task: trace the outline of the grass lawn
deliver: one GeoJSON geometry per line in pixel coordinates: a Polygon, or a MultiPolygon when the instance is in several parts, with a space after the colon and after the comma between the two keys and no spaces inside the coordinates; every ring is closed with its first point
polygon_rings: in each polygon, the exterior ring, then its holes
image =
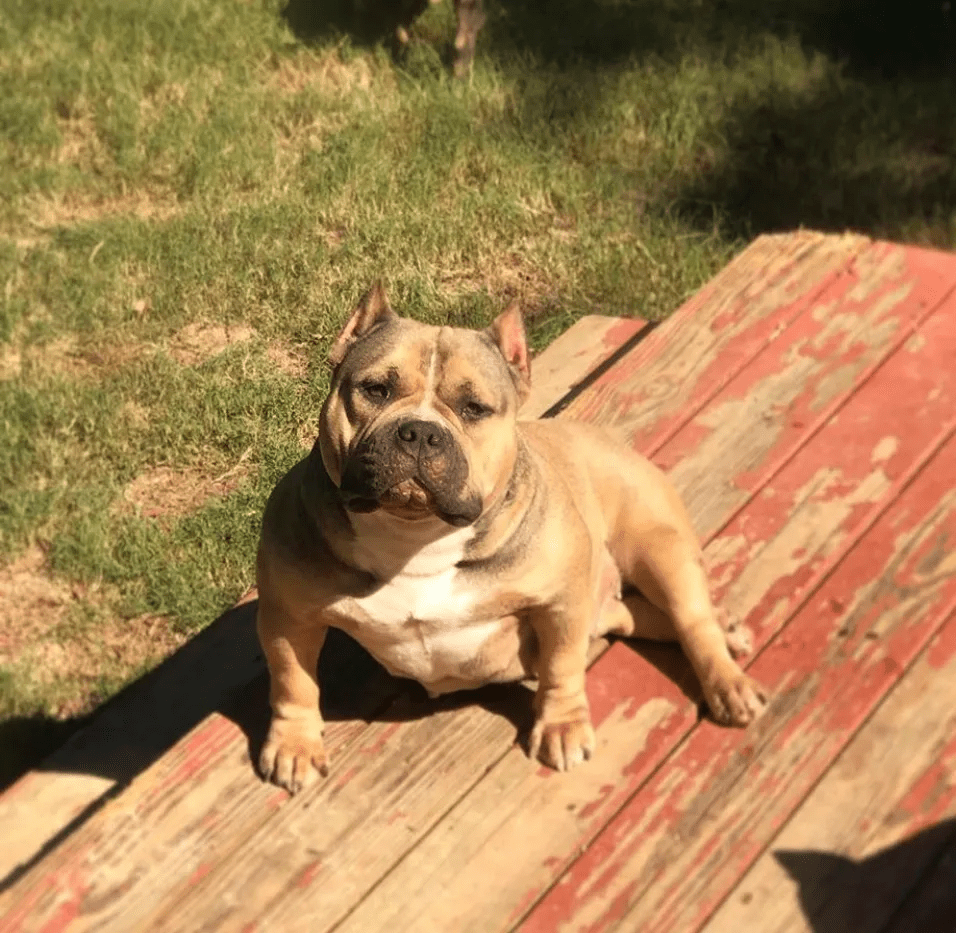
{"type": "Polygon", "coordinates": [[[483,325],[512,297],[522,301],[539,348],[583,313],[666,316],[759,232],[810,226],[950,247],[956,242],[956,108],[953,31],[948,4],[880,0],[554,0],[490,0],[472,76],[455,83],[442,61],[455,25],[449,3],[429,9],[405,52],[395,55],[367,28],[370,0],[163,0],[5,0],[0,27],[0,785],[55,743],[89,711],[228,607],[250,584],[260,513],[272,484],[310,446],[327,379],[326,348],[357,297],[377,275],[386,279],[395,307],[424,320],[483,325]]]}

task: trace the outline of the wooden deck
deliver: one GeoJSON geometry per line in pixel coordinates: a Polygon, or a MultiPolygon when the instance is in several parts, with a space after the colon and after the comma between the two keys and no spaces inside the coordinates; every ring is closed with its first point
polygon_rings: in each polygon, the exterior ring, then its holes
{"type": "Polygon", "coordinates": [[[678,650],[667,646],[600,645],[587,682],[599,741],[595,760],[566,775],[530,763],[515,739],[529,724],[529,690],[517,684],[433,703],[414,687],[392,679],[345,638],[330,640],[322,661],[331,776],[294,798],[255,779],[249,759],[262,739],[267,714],[263,668],[252,633],[253,604],[240,606],[107,708],[93,726],[0,797],[0,931],[294,931],[351,933],[617,930],[668,933],[956,933],[956,256],[870,241],[804,233],[760,238],[661,327],[596,318],[583,321],[541,355],[529,414],[580,418],[608,425],[670,472],[703,538],[717,600],[752,628],[756,648],[747,665],[774,694],[767,714],[746,732],[699,721],[697,685],[678,650]]]}

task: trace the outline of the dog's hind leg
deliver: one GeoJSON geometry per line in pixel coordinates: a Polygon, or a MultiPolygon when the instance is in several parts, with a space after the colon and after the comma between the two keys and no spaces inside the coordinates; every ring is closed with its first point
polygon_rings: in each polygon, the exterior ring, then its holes
{"type": "MultiPolygon", "coordinates": [[[[670,616],[639,593],[631,592],[603,608],[597,634],[665,642],[679,642],[680,638],[674,623],[670,616]]],[[[746,657],[752,650],[752,640],[749,630],[733,616],[721,609],[715,607],[714,615],[724,634],[727,647],[734,658],[746,657]]]]}
{"type": "MultiPolygon", "coordinates": [[[[766,698],[760,685],[740,669],[733,657],[726,631],[722,628],[711,602],[701,554],[691,530],[680,523],[672,526],[663,524],[638,536],[630,536],[617,542],[614,555],[626,582],[645,595],[648,601],[669,619],[673,619],[673,630],[699,678],[712,714],[717,721],[742,727],[758,716],[765,706],[766,698]]],[[[644,612],[640,615],[645,631],[665,632],[660,615],[644,612]]]]}

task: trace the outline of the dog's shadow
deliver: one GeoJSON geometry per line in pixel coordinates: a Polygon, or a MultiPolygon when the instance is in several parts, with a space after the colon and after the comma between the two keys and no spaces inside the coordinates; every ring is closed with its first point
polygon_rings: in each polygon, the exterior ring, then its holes
{"type": "MultiPolygon", "coordinates": [[[[525,750],[533,721],[532,701],[533,691],[528,683],[497,684],[431,698],[417,682],[391,676],[356,642],[343,632],[334,629],[329,632],[319,663],[322,715],[327,724],[352,721],[377,722],[411,722],[433,716],[477,706],[506,721],[514,730],[515,742],[525,750]]],[[[268,676],[264,670],[234,701],[223,706],[221,712],[237,724],[246,736],[250,761],[257,762],[269,725],[268,676]]],[[[677,645],[627,640],[623,643],[635,652],[634,663],[651,665],[673,682],[687,699],[699,706],[704,702],[699,684],[688,661],[677,645]]]]}
{"type": "MultiPolygon", "coordinates": [[[[148,674],[134,682],[93,713],[68,724],[45,717],[9,720],[0,725],[0,746],[11,752],[0,771],[0,790],[28,769],[99,776],[124,786],[153,763],[208,715],[218,713],[234,721],[246,737],[251,762],[257,762],[269,722],[268,677],[255,632],[256,602],[252,601],[226,613],[148,674]]],[[[510,723],[517,742],[525,744],[532,724],[532,689],[521,683],[494,685],[432,699],[415,682],[391,677],[364,649],[342,632],[331,630],[319,664],[322,712],[327,722],[406,722],[477,705],[510,723]]],[[[700,686],[678,646],[627,641],[635,653],[634,664],[650,664],[675,683],[693,703],[701,702],[700,686]]]]}

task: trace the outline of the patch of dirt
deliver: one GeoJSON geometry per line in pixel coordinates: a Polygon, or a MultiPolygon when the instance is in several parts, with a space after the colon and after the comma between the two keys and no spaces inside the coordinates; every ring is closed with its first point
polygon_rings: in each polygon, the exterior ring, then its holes
{"type": "Polygon", "coordinates": [[[99,344],[80,347],[72,337],[62,337],[43,345],[24,347],[18,349],[10,348],[6,357],[0,355],[0,378],[12,378],[26,371],[66,376],[72,378],[95,378],[100,372],[116,370],[142,355],[146,348],[138,344],[99,344]],[[4,359],[7,360],[8,369],[4,371],[4,359]]]}
{"type": "Polygon", "coordinates": [[[147,427],[149,423],[150,412],[148,408],[132,401],[127,401],[120,407],[119,412],[120,418],[130,427],[136,429],[143,429],[147,427]]]}
{"type": "Polygon", "coordinates": [[[334,51],[323,54],[304,52],[280,61],[270,77],[270,84],[284,94],[294,95],[315,84],[324,91],[342,95],[358,90],[370,90],[373,83],[373,73],[368,61],[363,55],[346,62],[334,51]]]}
{"type": "Polygon", "coordinates": [[[297,433],[298,440],[301,447],[307,450],[311,450],[315,442],[318,435],[318,416],[311,418],[299,426],[297,433]]]}
{"type": "MultiPolygon", "coordinates": [[[[125,215],[148,219],[164,220],[178,213],[181,208],[172,197],[160,192],[138,191],[134,193],[112,196],[71,191],[58,198],[34,198],[24,204],[21,216],[29,218],[30,233],[20,237],[25,242],[44,242],[41,235],[56,228],[101,220],[105,217],[125,215]]],[[[91,262],[95,260],[97,249],[91,250],[91,262]]]]}
{"type": "Polygon", "coordinates": [[[304,353],[294,348],[290,348],[281,344],[272,344],[266,348],[266,356],[275,367],[290,377],[297,379],[303,379],[308,371],[308,362],[304,353]]]}
{"type": "Polygon", "coordinates": [[[170,354],[179,363],[190,366],[197,365],[217,355],[233,345],[250,340],[255,336],[255,330],[245,325],[237,325],[205,324],[196,322],[188,325],[176,333],[170,341],[170,354]]]}
{"type": "Polygon", "coordinates": [[[450,302],[455,300],[463,294],[484,291],[501,299],[503,311],[505,302],[517,299],[530,306],[535,305],[541,297],[552,293],[555,285],[532,260],[518,252],[512,251],[501,255],[494,260],[447,270],[440,277],[440,287],[448,296],[450,302]]]}
{"type": "Polygon", "coordinates": [[[3,345],[0,349],[0,381],[7,381],[15,378],[21,373],[22,361],[21,354],[19,350],[9,345],[3,345]]]}
{"type": "Polygon", "coordinates": [[[119,510],[153,518],[174,518],[196,511],[211,499],[226,495],[238,486],[245,473],[245,454],[234,468],[219,477],[212,478],[195,469],[175,470],[168,467],[158,467],[143,473],[125,487],[119,510]]]}
{"type": "Polygon", "coordinates": [[[23,646],[40,639],[61,621],[71,603],[77,598],[78,594],[65,583],[54,579],[45,569],[45,555],[39,548],[33,547],[14,561],[0,569],[0,661],[7,663],[15,658],[23,646]]]}
{"type": "Polygon", "coordinates": [[[75,356],[92,367],[101,370],[113,371],[120,368],[142,356],[147,351],[145,347],[137,343],[111,344],[88,345],[79,350],[75,351],[75,356]]]}
{"type": "Polygon", "coordinates": [[[186,636],[174,630],[164,616],[144,615],[133,619],[109,619],[55,640],[51,639],[35,644],[25,652],[21,660],[29,665],[29,679],[35,687],[54,687],[57,696],[55,714],[61,718],[77,716],[88,712],[106,698],[102,694],[104,676],[113,681],[123,681],[154,666],[167,657],[187,640],[186,636]]]}

